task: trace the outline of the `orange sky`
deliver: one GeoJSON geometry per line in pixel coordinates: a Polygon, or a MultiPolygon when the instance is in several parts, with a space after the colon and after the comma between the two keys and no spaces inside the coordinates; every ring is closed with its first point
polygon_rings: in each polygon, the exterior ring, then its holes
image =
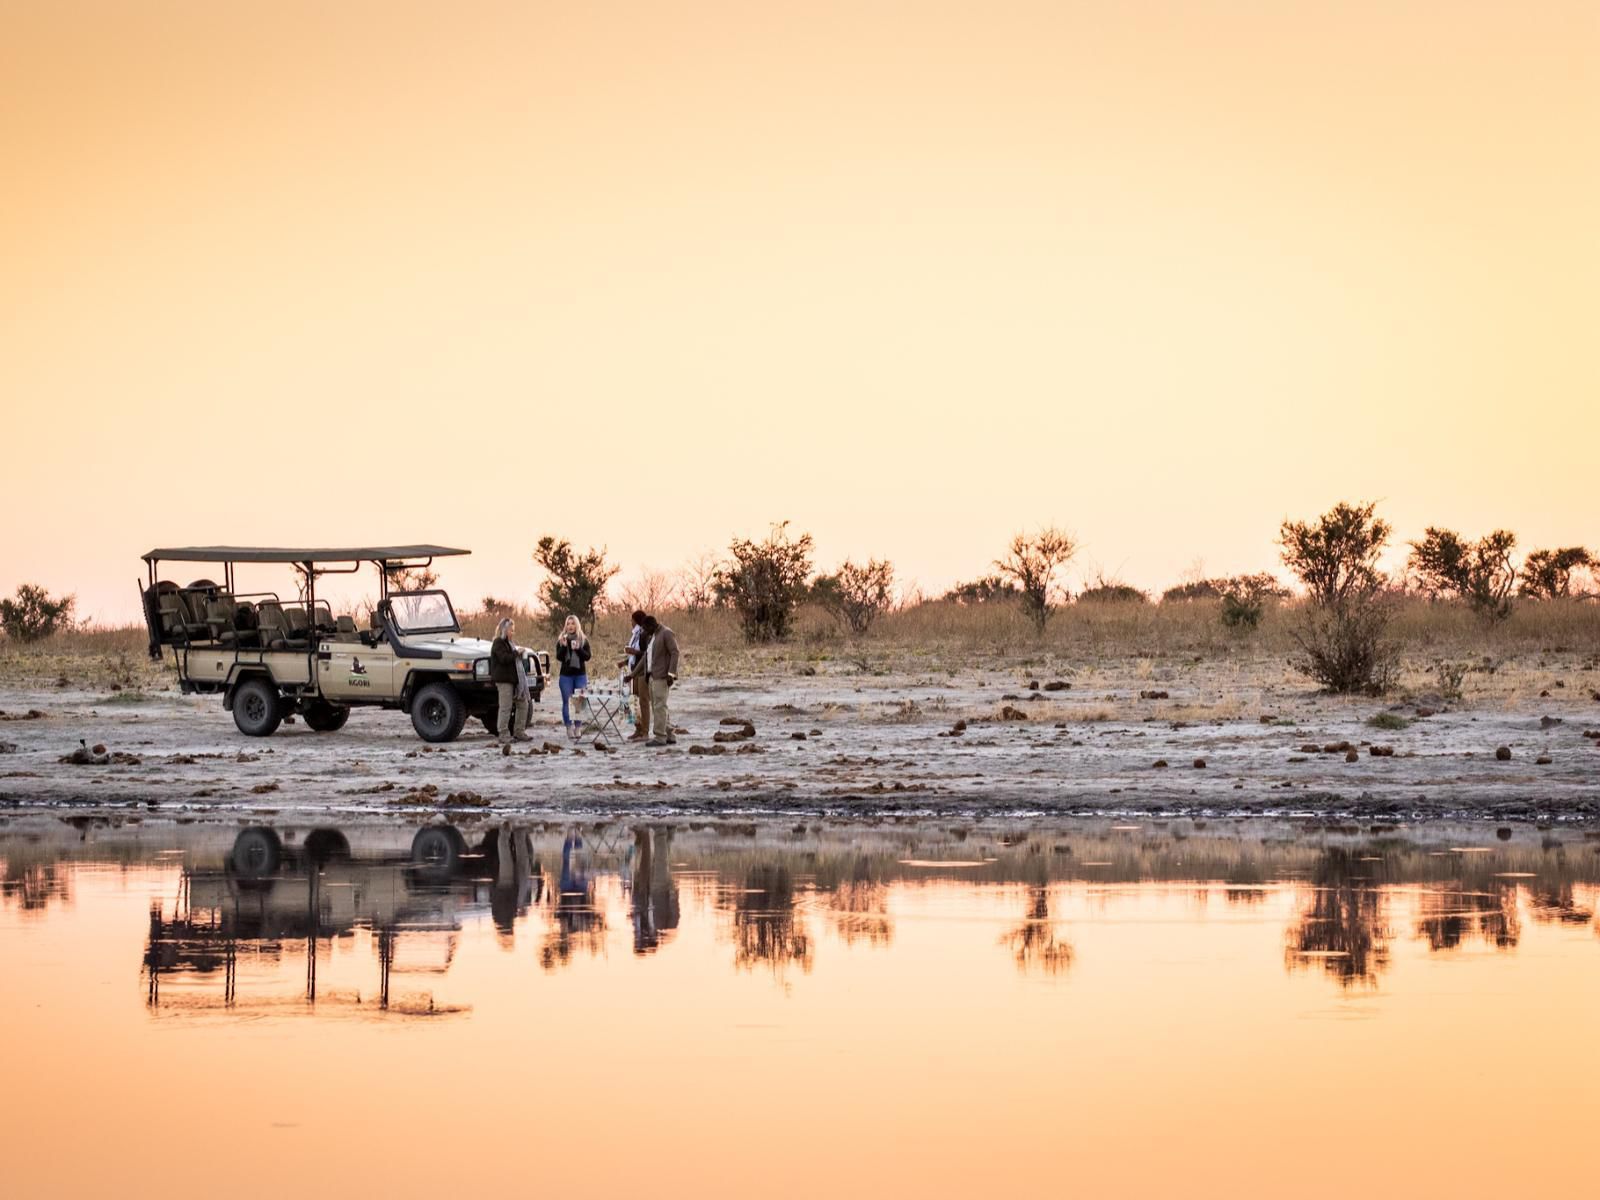
{"type": "Polygon", "coordinates": [[[532,590],[531,544],[545,531],[607,545],[628,569],[665,568],[785,517],[816,534],[821,565],[876,553],[930,590],[982,571],[1013,530],[1057,521],[1083,538],[1081,567],[1161,587],[1200,558],[1212,572],[1273,566],[1276,525],[1346,498],[1377,498],[1404,538],[1434,521],[1474,534],[1506,524],[1532,543],[1600,542],[1593,493],[1600,355],[1593,332],[1600,267],[1600,8],[1585,0],[1521,5],[1462,2],[914,3],[142,3],[0,0],[0,392],[4,405],[0,591],[28,578],[80,594],[86,615],[131,617],[138,553],[158,543],[435,540],[478,552],[445,576],[463,600],[532,590]]]}

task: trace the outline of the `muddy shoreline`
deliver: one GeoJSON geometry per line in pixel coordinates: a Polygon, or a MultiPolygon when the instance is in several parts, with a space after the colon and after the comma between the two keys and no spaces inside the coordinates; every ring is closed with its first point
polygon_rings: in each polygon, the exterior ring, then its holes
{"type": "Polygon", "coordinates": [[[1427,696],[1401,703],[1329,697],[1268,680],[1194,678],[1155,689],[1144,682],[1001,690],[971,677],[823,676],[776,681],[688,680],[675,700],[680,744],[663,752],[624,742],[607,751],[569,741],[548,698],[537,710],[530,743],[508,759],[476,724],[455,744],[431,748],[417,739],[403,713],[359,710],[341,732],[316,735],[297,722],[268,739],[245,739],[214,697],[49,688],[0,687],[0,813],[124,814],[337,817],[449,815],[609,818],[1027,819],[1142,816],[1368,822],[1458,821],[1600,823],[1600,706],[1585,693],[1452,707],[1427,696]],[[86,746],[90,763],[69,761],[86,746]]]}

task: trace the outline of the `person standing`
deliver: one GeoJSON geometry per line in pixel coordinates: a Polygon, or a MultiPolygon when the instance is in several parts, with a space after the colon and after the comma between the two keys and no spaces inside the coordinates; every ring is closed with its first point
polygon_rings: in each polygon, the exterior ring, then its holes
{"type": "Polygon", "coordinates": [[[677,743],[670,720],[669,693],[676,680],[680,665],[680,653],[674,632],[662,624],[653,616],[647,615],[642,626],[643,633],[648,637],[643,656],[634,669],[635,678],[641,673],[648,683],[651,711],[651,736],[645,744],[653,748],[677,743]]]}
{"type": "Polygon", "coordinates": [[[587,690],[586,665],[592,654],[592,649],[576,615],[568,615],[557,642],[556,655],[560,663],[559,684],[562,700],[563,723],[573,736],[581,736],[582,722],[577,722],[575,734],[570,705],[573,692],[587,690]]]}
{"type": "Polygon", "coordinates": [[[628,740],[639,741],[647,739],[649,735],[651,705],[647,680],[634,673],[648,640],[642,627],[648,615],[641,610],[636,610],[631,614],[632,626],[629,641],[624,651],[625,658],[617,663],[625,669],[624,677],[630,681],[632,692],[637,701],[638,719],[635,731],[628,740]]]}
{"type": "Polygon", "coordinates": [[[525,732],[529,709],[529,687],[525,669],[513,641],[514,623],[510,617],[500,620],[490,651],[489,675],[497,690],[497,727],[499,740],[508,754],[511,741],[531,741],[525,732]]]}

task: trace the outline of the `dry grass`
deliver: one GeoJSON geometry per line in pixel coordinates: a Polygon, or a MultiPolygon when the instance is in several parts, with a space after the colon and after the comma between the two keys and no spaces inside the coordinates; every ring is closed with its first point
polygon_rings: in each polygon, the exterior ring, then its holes
{"type": "MultiPolygon", "coordinates": [[[[684,647],[688,672],[705,677],[908,674],[929,676],[993,665],[1019,679],[1117,680],[1125,686],[1199,666],[1236,675],[1242,686],[1266,673],[1279,677],[1292,650],[1293,604],[1268,611],[1257,631],[1235,632],[1221,625],[1219,601],[1200,601],[1169,605],[1108,603],[1071,606],[1057,613],[1039,636],[1016,605],[969,607],[933,602],[887,614],[865,638],[848,638],[820,609],[802,609],[794,638],[781,646],[745,646],[734,614],[718,610],[662,613],[684,647]]],[[[1490,627],[1459,605],[1408,600],[1398,603],[1391,631],[1403,657],[1402,687],[1413,692],[1435,689],[1438,663],[1467,665],[1465,688],[1470,698],[1505,698],[1528,687],[1530,678],[1545,666],[1600,666],[1600,604],[1573,600],[1520,604],[1508,621],[1490,627]]],[[[0,682],[15,686],[51,686],[65,678],[71,685],[135,690],[168,686],[171,675],[146,659],[143,627],[76,630],[26,647],[0,643],[0,682]]],[[[604,614],[593,630],[599,664],[613,661],[628,637],[626,613],[604,614]]],[[[519,641],[537,646],[554,640],[534,613],[515,611],[519,641]]],[[[501,612],[464,614],[465,632],[489,637],[501,612]]]]}

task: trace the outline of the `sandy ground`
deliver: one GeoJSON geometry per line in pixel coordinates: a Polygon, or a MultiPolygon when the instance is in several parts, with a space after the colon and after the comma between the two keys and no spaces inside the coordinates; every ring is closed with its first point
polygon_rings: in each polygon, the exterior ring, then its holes
{"type": "Polygon", "coordinates": [[[0,687],[0,808],[147,809],[178,817],[189,812],[345,814],[460,810],[530,814],[1082,815],[1136,813],[1600,821],[1600,736],[1595,672],[1557,667],[1504,693],[1450,704],[1417,695],[1402,703],[1320,696],[1279,673],[1242,671],[1234,664],[1151,673],[1086,671],[1051,692],[1051,679],[841,674],[746,680],[687,679],[674,694],[680,744],[662,751],[625,743],[608,753],[568,741],[550,696],[535,708],[534,743],[507,759],[477,722],[450,746],[426,747],[402,713],[358,709],[340,733],[316,734],[297,721],[269,739],[244,738],[214,696],[0,687]],[[104,746],[113,761],[101,766],[61,762],[81,742],[104,746]],[[752,722],[753,737],[719,744],[713,736],[738,732],[726,719],[752,722]],[[1369,720],[1388,711],[1410,723],[1398,730],[1374,727],[1369,720]]]}

